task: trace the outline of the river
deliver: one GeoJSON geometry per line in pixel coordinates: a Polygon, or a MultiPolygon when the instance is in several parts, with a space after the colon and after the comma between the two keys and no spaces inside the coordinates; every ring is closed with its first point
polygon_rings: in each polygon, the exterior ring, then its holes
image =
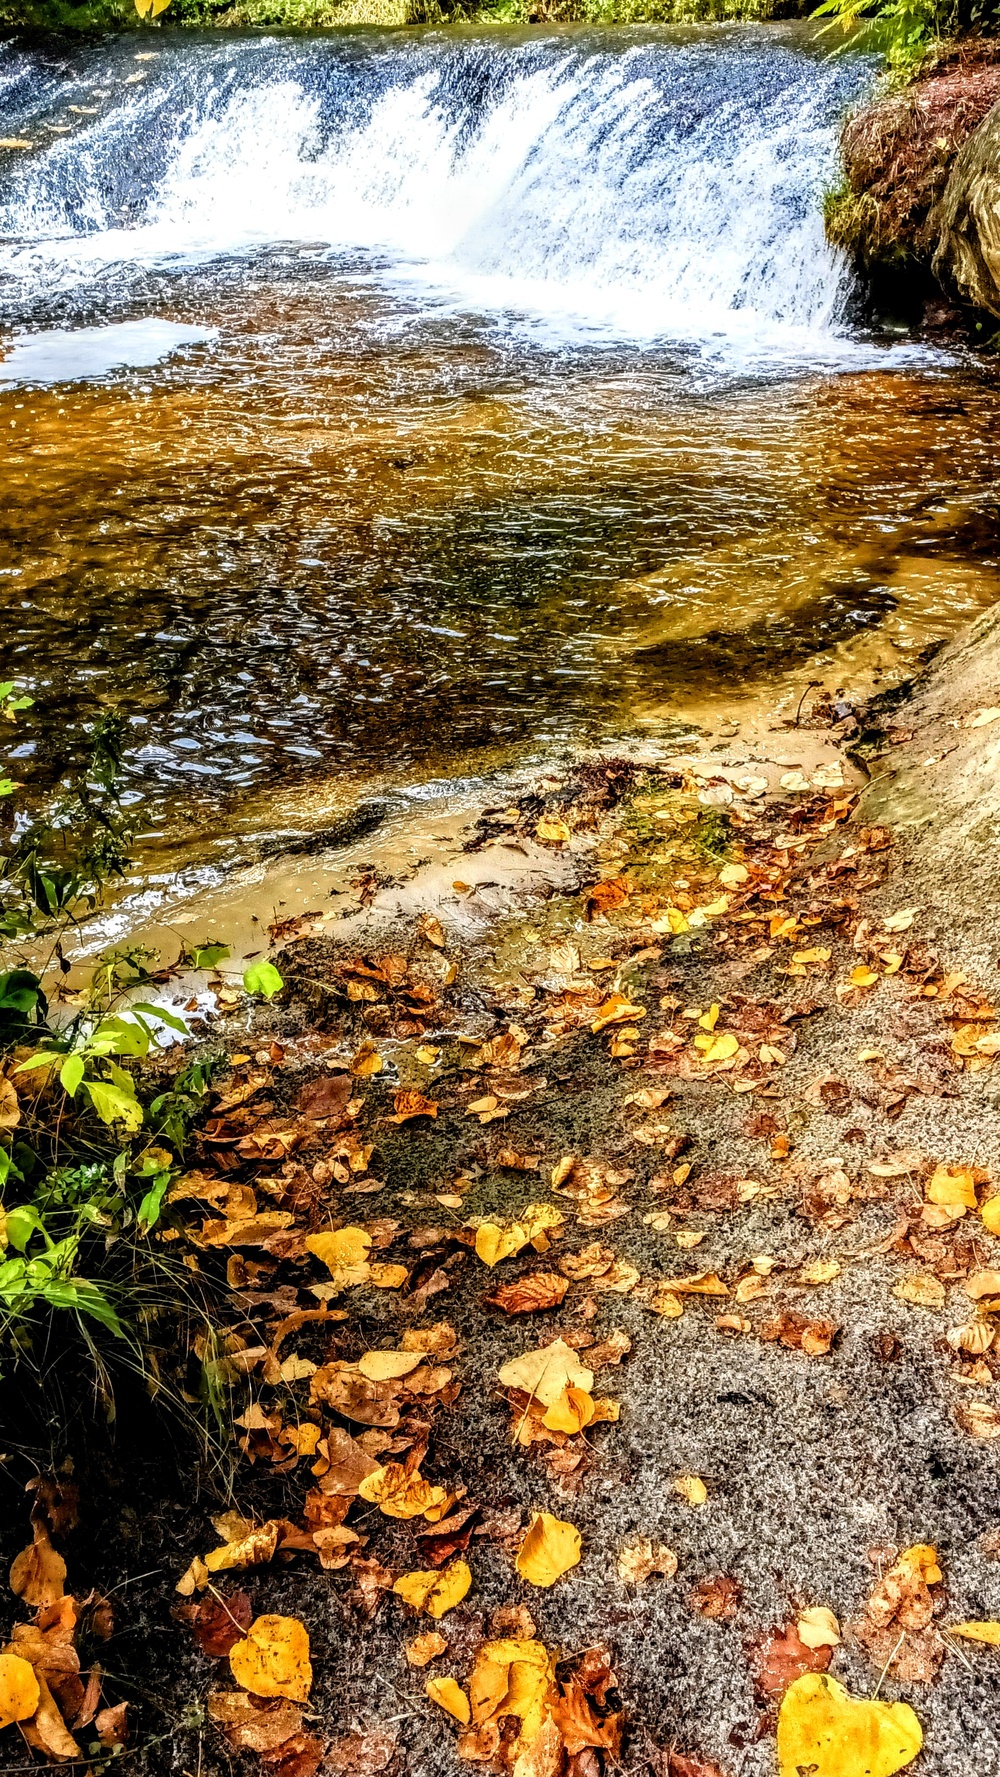
{"type": "Polygon", "coordinates": [[[132,728],[127,782],[146,848],[179,859],[237,857],[248,836],[301,837],[375,789],[409,793],[640,736],[653,745],[764,701],[786,714],[811,679],[849,697],[905,676],[928,648],[998,597],[996,361],[867,328],[849,270],[823,239],[820,193],[837,176],[837,121],[874,77],[860,57],[830,58],[808,25],[758,27],[327,32],[296,37],[160,30],[47,51],[12,39],[0,48],[1,134],[31,145],[0,152],[0,428],[0,674],[29,687],[38,702],[18,735],[17,768],[39,786],[58,774],[70,738],[100,705],[121,707],[132,728]]]}

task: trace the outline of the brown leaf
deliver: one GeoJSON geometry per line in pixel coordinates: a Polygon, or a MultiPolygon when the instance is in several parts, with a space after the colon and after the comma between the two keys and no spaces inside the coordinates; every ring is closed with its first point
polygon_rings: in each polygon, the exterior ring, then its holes
{"type": "Polygon", "coordinates": [[[395,1093],[393,1101],[395,1115],[388,1120],[399,1123],[421,1116],[436,1118],[439,1106],[418,1091],[414,1090],[404,1090],[395,1093]]]}
{"type": "Polygon", "coordinates": [[[207,1705],[209,1717],[220,1726],[230,1744],[238,1749],[264,1754],[282,1746],[302,1728],[302,1711],[297,1705],[287,1699],[263,1699],[239,1691],[209,1694],[207,1705]]]}
{"type": "Polygon", "coordinates": [[[9,1582],[12,1591],[28,1605],[45,1607],[58,1601],[65,1593],[66,1563],[52,1546],[48,1531],[40,1518],[36,1518],[33,1527],[33,1542],[15,1558],[10,1570],[9,1582]]]}
{"type": "Polygon", "coordinates": [[[129,1705],[126,1701],[101,1710],[94,1718],[94,1727],[101,1744],[109,1748],[126,1743],[128,1736],[127,1713],[129,1705]]]}
{"type": "Polygon", "coordinates": [[[249,1595],[239,1590],[229,1594],[208,1595],[196,1608],[197,1614],[191,1625],[201,1651],[210,1657],[218,1659],[226,1657],[237,1641],[245,1637],[254,1616],[249,1595]]]}
{"type": "Polygon", "coordinates": [[[666,1763],[662,1777],[727,1777],[716,1763],[696,1755],[678,1753],[669,1750],[666,1754],[666,1763]]]}
{"type": "Polygon", "coordinates": [[[598,1717],[579,1679],[573,1676],[568,1684],[560,1686],[560,1697],[549,1704],[550,1714],[564,1742],[566,1752],[572,1756],[587,1746],[608,1750],[614,1757],[620,1748],[623,1720],[622,1713],[613,1713],[602,1719],[598,1717]]]}
{"type": "Polygon", "coordinates": [[[351,1076],[347,1073],[324,1075],[303,1087],[299,1093],[296,1102],[297,1109],[311,1121],[342,1119],[353,1090],[351,1076]]]}
{"type": "Polygon", "coordinates": [[[43,1676],[36,1672],[40,1693],[39,1705],[33,1717],[20,1723],[20,1729],[28,1744],[55,1762],[82,1758],[81,1749],[67,1728],[60,1711],[43,1676]]]}
{"type": "Polygon", "coordinates": [[[327,1753],[327,1769],[337,1777],[374,1777],[389,1765],[397,1746],[397,1736],[388,1730],[376,1727],[366,1732],[347,1735],[333,1742],[327,1753]]]}
{"type": "Polygon", "coordinates": [[[273,1750],[262,1754],[262,1760],[270,1767],[271,1777],[314,1777],[323,1763],[324,1749],[322,1742],[309,1733],[299,1733],[292,1736],[273,1750]]]}
{"type": "Polygon", "coordinates": [[[693,1608],[709,1619],[730,1619],[735,1616],[743,1598],[742,1589],[738,1581],[728,1575],[719,1575],[701,1582],[690,1594],[690,1602],[693,1608]]]}
{"type": "Polygon", "coordinates": [[[828,1668],[833,1650],[828,1645],[810,1649],[800,1638],[794,1623],[784,1629],[776,1628],[757,1636],[748,1649],[749,1661],[755,1684],[765,1699],[780,1697],[793,1681],[809,1671],[822,1672],[828,1668]]]}
{"type": "Polygon", "coordinates": [[[561,1305],[569,1287],[567,1278],[556,1273],[540,1271],[528,1274],[503,1285],[485,1299],[489,1304],[510,1315],[538,1312],[561,1305]]]}
{"type": "Polygon", "coordinates": [[[586,916],[589,922],[599,915],[603,915],[625,903],[629,897],[628,886],[620,880],[603,880],[593,885],[588,894],[586,904],[586,916]]]}
{"type": "Polygon", "coordinates": [[[784,1311],[774,1319],[760,1324],[758,1330],[760,1339],[771,1342],[778,1341],[788,1349],[798,1349],[810,1356],[825,1355],[829,1353],[834,1339],[840,1329],[835,1321],[823,1319],[813,1319],[793,1311],[784,1311]]]}

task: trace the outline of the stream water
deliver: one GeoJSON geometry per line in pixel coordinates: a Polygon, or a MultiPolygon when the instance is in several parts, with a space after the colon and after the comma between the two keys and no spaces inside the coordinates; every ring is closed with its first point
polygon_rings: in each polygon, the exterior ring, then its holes
{"type": "Polygon", "coordinates": [[[62,741],[100,705],[118,705],[132,726],[129,780],[148,846],[188,859],[252,833],[308,832],[373,788],[449,780],[635,732],[658,738],[762,696],[788,701],[812,678],[848,693],[904,674],[922,651],[1000,595],[996,364],[866,334],[847,270],[824,241],[819,198],[837,170],[837,120],[873,77],[860,58],[828,59],[808,26],[755,28],[327,33],[294,38],[157,31],[77,48],[0,45],[0,135],[29,145],[0,151],[0,622],[0,675],[27,684],[38,701],[15,748],[22,777],[42,782],[60,769],[62,741]]]}

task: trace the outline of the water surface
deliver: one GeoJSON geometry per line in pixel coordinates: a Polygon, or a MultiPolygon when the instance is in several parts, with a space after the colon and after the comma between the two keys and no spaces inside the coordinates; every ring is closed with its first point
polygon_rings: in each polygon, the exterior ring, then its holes
{"type": "Polygon", "coordinates": [[[908,672],[921,651],[998,597],[997,394],[994,367],[866,334],[847,270],[824,241],[818,196],[835,173],[837,120],[872,75],[865,62],[822,59],[807,28],[323,34],[289,39],[161,32],[47,56],[9,42],[0,54],[4,130],[35,145],[0,157],[0,292],[7,350],[0,374],[0,672],[29,684],[39,702],[19,745],[23,777],[50,780],[75,729],[101,704],[123,708],[132,727],[129,781],[148,839],[197,857],[211,837],[309,827],[375,785],[415,783],[640,733],[656,738],[757,696],[795,698],[811,677],[849,693],[908,672]]]}

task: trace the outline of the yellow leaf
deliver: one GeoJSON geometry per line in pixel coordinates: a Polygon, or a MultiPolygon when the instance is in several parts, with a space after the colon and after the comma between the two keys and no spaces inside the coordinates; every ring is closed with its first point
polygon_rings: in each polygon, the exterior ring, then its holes
{"type": "Polygon", "coordinates": [[[381,1382],[403,1378],[420,1365],[424,1360],[422,1353],[385,1350],[376,1350],[364,1354],[358,1361],[357,1367],[361,1374],[371,1381],[381,1382]]]}
{"type": "Polygon", "coordinates": [[[935,1277],[929,1274],[914,1274],[895,1286],[892,1293],[897,1297],[912,1304],[928,1308],[942,1308],[945,1302],[945,1290],[943,1284],[935,1277]]]}
{"type": "Polygon", "coordinates": [[[1000,1236],[1000,1195],[996,1195],[983,1204],[980,1212],[982,1220],[987,1230],[992,1234],[1000,1236]]]}
{"type": "Polygon", "coordinates": [[[469,1701],[454,1678],[450,1677],[430,1678],[424,1686],[427,1697],[464,1725],[469,1725],[471,1714],[469,1701]]]}
{"type": "Polygon", "coordinates": [[[731,863],[724,866],[720,872],[719,880],[723,887],[728,888],[736,887],[747,882],[749,873],[745,865],[735,863],[731,863]]]}
{"type": "Polygon", "coordinates": [[[912,926],[914,918],[920,908],[914,907],[901,910],[885,918],[883,924],[885,930],[893,932],[907,930],[912,926]]]}
{"type": "Polygon", "coordinates": [[[595,1404],[589,1393],[578,1387],[568,1386],[547,1409],[541,1422],[549,1429],[574,1435],[580,1432],[595,1418],[595,1404]]]}
{"type": "Polygon", "coordinates": [[[826,1607],[816,1606],[801,1610],[796,1622],[796,1630],[801,1641],[810,1649],[815,1649],[825,1646],[833,1647],[839,1645],[841,1641],[840,1624],[833,1611],[826,1607]]]}
{"type": "Polygon", "coordinates": [[[531,1204],[518,1214],[517,1219],[501,1224],[486,1221],[477,1229],[475,1248],[478,1258],[491,1267],[505,1258],[515,1255],[525,1246],[536,1240],[548,1230],[562,1224],[565,1219],[564,1213],[554,1206],[543,1204],[531,1204]]]}
{"type": "Polygon", "coordinates": [[[806,1673],[791,1684],[780,1705],[777,1734],[779,1777],[797,1777],[805,1769],[815,1777],[891,1777],[910,1763],[920,1751],[924,1740],[918,1719],[908,1704],[853,1699],[840,1683],[826,1674],[806,1673]]]}
{"type": "Polygon", "coordinates": [[[40,1687],[33,1668],[28,1661],[15,1654],[5,1653],[0,1656],[0,1728],[30,1718],[38,1707],[40,1699],[40,1687]]]}
{"type": "Polygon", "coordinates": [[[594,1380],[593,1371],[581,1364],[576,1351],[560,1338],[547,1346],[528,1352],[521,1357],[510,1360],[500,1369],[499,1380],[504,1387],[519,1389],[538,1400],[543,1406],[550,1407],[569,1386],[591,1392],[594,1380]]]}
{"type": "Polygon", "coordinates": [[[703,1506],[706,1502],[708,1497],[707,1489],[704,1482],[700,1477],[691,1475],[681,1475],[676,1478],[672,1484],[672,1490],[690,1506],[696,1508],[703,1506]]]}
{"type": "Polygon", "coordinates": [[[471,1571],[465,1562],[459,1559],[440,1571],[416,1571],[400,1576],[391,1589],[415,1610],[425,1611],[436,1619],[461,1602],[470,1589],[472,1581],[471,1571]]]}
{"type": "Polygon", "coordinates": [[[536,826],[536,837],[544,843],[565,843],[571,838],[570,830],[566,823],[554,817],[542,816],[536,826]]]}
{"type": "Polygon", "coordinates": [[[257,1617],[244,1640],[236,1641],[229,1654],[233,1676],[245,1689],[260,1697],[284,1697],[296,1702],[305,1702],[308,1698],[312,1681],[312,1671],[309,1658],[309,1636],[300,1619],[275,1615],[257,1617]]]}
{"type": "Polygon", "coordinates": [[[852,985],[859,988],[869,988],[877,984],[879,977],[876,971],[865,965],[858,965],[851,971],[849,979],[852,985]]]}
{"type": "Polygon", "coordinates": [[[359,1497],[377,1505],[384,1515],[399,1519],[408,1519],[423,1515],[430,1517],[434,1510],[446,1504],[448,1497],[446,1489],[431,1485],[417,1472],[408,1473],[400,1463],[391,1462],[366,1475],[358,1487],[359,1497]]]}
{"type": "Polygon", "coordinates": [[[963,727],[970,729],[975,729],[992,723],[1000,719],[1000,708],[994,707],[989,707],[980,710],[967,717],[963,723],[963,727]]]}
{"type": "Polygon", "coordinates": [[[987,1620],[985,1621],[971,1621],[948,1626],[950,1633],[967,1639],[987,1644],[991,1646],[1000,1647],[1000,1622],[987,1620]]]}
{"type": "Polygon", "coordinates": [[[547,1513],[534,1513],[517,1555],[515,1565],[520,1577],[539,1587],[548,1587],[554,1584],[560,1577],[579,1563],[581,1554],[581,1537],[576,1527],[547,1513]]]}
{"type": "Polygon", "coordinates": [[[970,1170],[939,1165],[926,1187],[926,1197],[929,1202],[943,1206],[963,1215],[966,1209],[976,1210],[977,1204],[973,1174],[970,1170]]]}
{"type": "Polygon", "coordinates": [[[714,1031],[720,1012],[720,1007],[717,1003],[713,1003],[707,1012],[703,1013],[698,1019],[699,1027],[706,1031],[714,1031]]]}
{"type": "Polygon", "coordinates": [[[596,1034],[612,1023],[629,1022],[646,1017],[646,1008],[631,1004],[626,996],[619,994],[613,994],[598,1008],[596,1016],[591,1025],[592,1032],[596,1034]]]}
{"type": "Polygon", "coordinates": [[[709,1063],[730,1059],[735,1056],[739,1048],[739,1041],[732,1033],[724,1033],[714,1039],[704,1058],[709,1063]]]}
{"type": "Polygon", "coordinates": [[[400,1264],[382,1263],[373,1263],[366,1268],[367,1276],[359,1278],[355,1281],[369,1281],[374,1287],[390,1289],[400,1288],[409,1274],[406,1266],[400,1264]]]}
{"type": "Polygon", "coordinates": [[[827,947],[818,946],[805,949],[793,953],[793,962],[800,964],[809,964],[829,961],[831,956],[831,950],[827,947]]]}
{"type": "Polygon", "coordinates": [[[348,1267],[364,1263],[367,1259],[371,1244],[371,1237],[361,1227],[346,1227],[333,1232],[325,1232],[307,1236],[304,1243],[307,1250],[319,1259],[332,1272],[338,1267],[348,1267]]]}
{"type": "Polygon", "coordinates": [[[445,935],[440,920],[434,915],[426,913],[418,920],[417,929],[421,936],[435,948],[441,949],[445,948],[445,935]]]}

